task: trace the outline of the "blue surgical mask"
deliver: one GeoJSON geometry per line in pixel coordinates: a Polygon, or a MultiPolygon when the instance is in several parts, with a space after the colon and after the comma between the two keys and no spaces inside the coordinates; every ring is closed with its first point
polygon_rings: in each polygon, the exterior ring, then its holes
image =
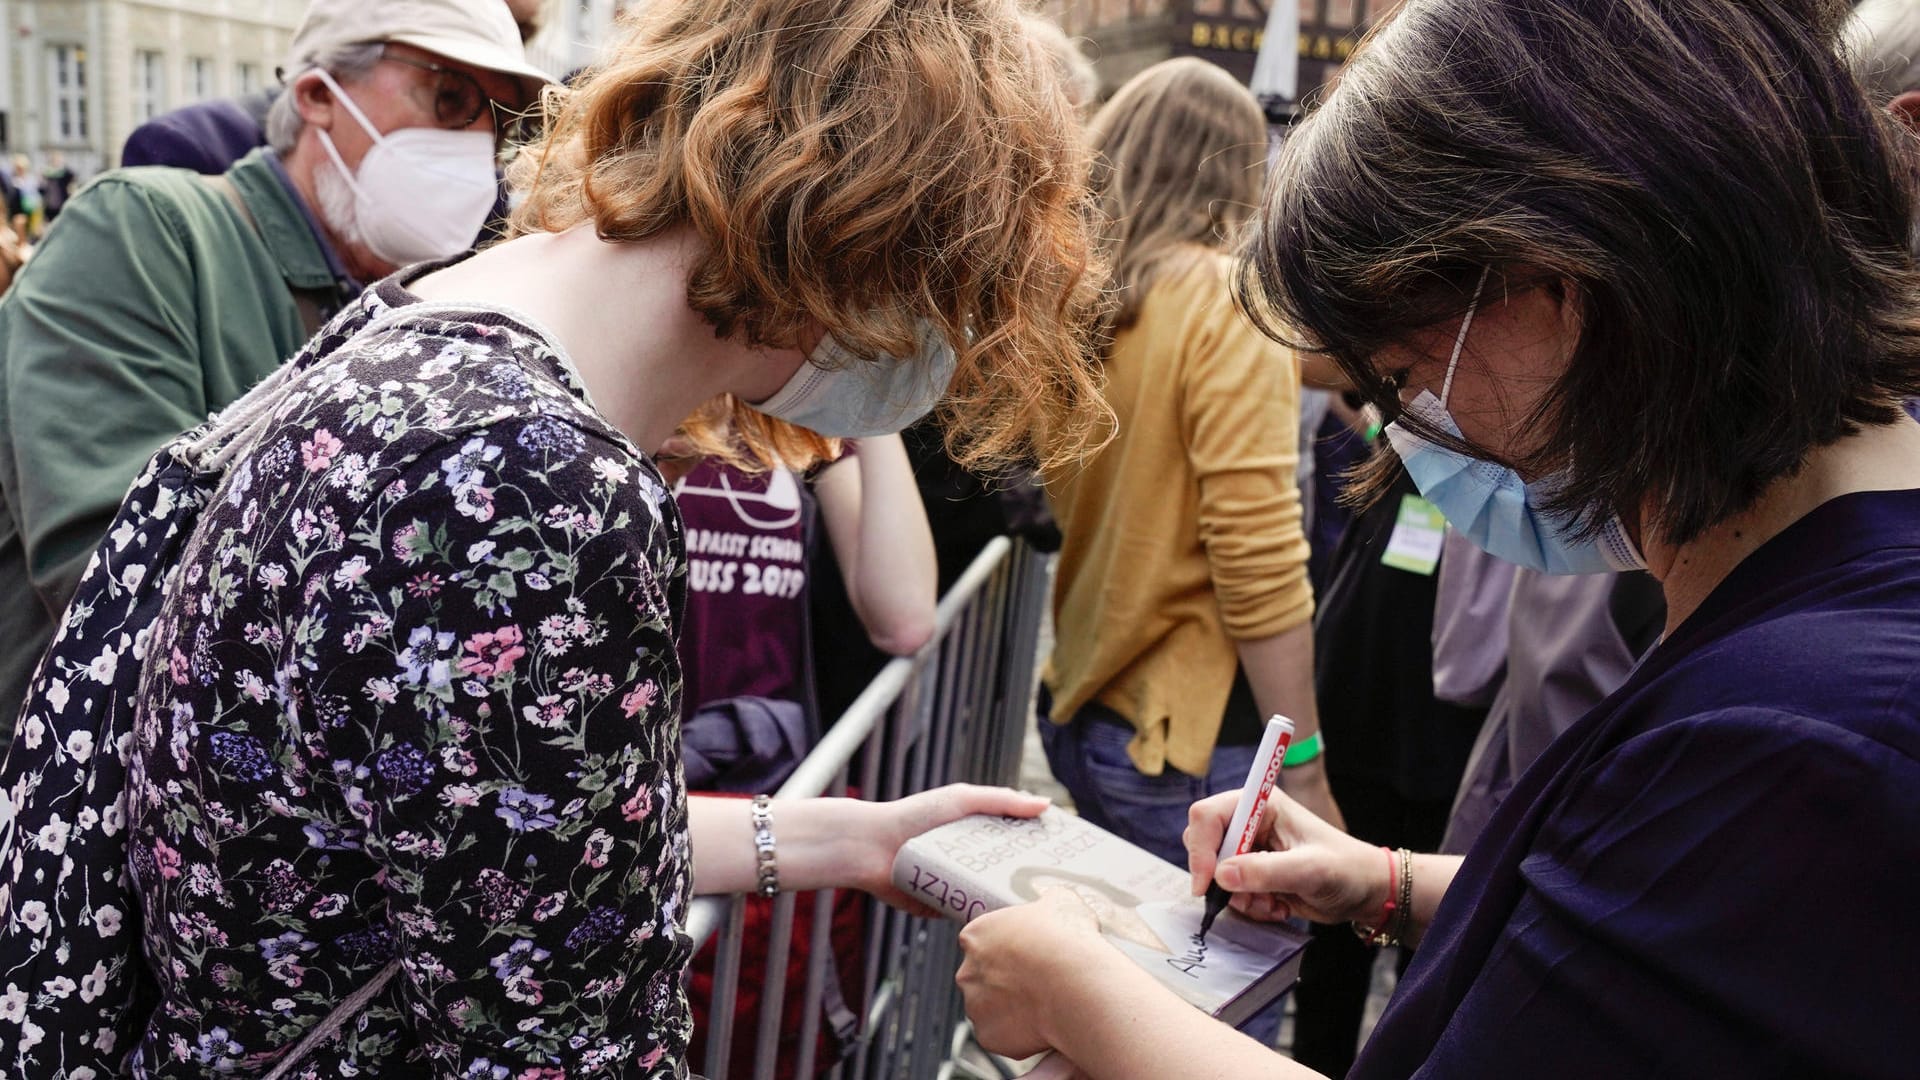
{"type": "Polygon", "coordinates": [[[873,437],[900,432],[930,411],[944,397],[955,370],[956,354],[942,331],[929,322],[921,326],[921,345],[917,356],[901,359],[863,360],[846,350],[829,333],[783,388],[753,408],[761,412],[830,437],[873,437]]]}
{"type": "MultiPolygon", "coordinates": [[[[1489,554],[1527,569],[1555,576],[1645,569],[1645,560],[1616,514],[1594,536],[1584,540],[1570,537],[1562,526],[1537,509],[1535,491],[1551,488],[1551,481],[1531,488],[1514,470],[1439,445],[1394,422],[1384,431],[1422,496],[1434,504],[1451,525],[1489,554]]],[[[1462,323],[1439,398],[1424,390],[1405,410],[1457,438],[1462,432],[1446,408],[1446,401],[1480,294],[1479,289],[1462,323]]]]}

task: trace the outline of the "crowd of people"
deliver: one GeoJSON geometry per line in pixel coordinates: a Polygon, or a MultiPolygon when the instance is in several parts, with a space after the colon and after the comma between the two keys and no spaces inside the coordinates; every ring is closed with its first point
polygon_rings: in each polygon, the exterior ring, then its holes
{"type": "Polygon", "coordinates": [[[12,162],[0,346],[0,1064],[20,1077],[687,1076],[695,1031],[684,920],[693,895],[842,889],[911,908],[889,881],[902,842],[967,814],[1037,815],[1044,799],[964,784],[886,801],[768,798],[886,656],[915,654],[935,633],[935,600],[991,534],[1060,551],[1037,719],[1047,762],[1083,816],[1229,890],[1246,918],[1311,921],[1290,1058],[1274,1052],[1278,1007],[1231,1031],[1180,1002],[1104,940],[1085,904],[1062,890],[968,924],[959,981],[981,1045],[1016,1058],[1055,1048],[1086,1077],[1904,1075],[1920,781],[1920,292],[1920,0],[1403,0],[1293,129],[1277,134],[1245,85],[1198,58],[1154,64],[1106,97],[1073,40],[1013,0],[653,0],[630,11],[596,63],[559,84],[524,54],[541,6],[522,0],[312,0],[273,91],[158,117],[82,190],[59,160],[12,162]],[[1297,725],[1254,853],[1215,858],[1268,715],[1297,725]],[[1399,988],[1364,1046],[1361,1017],[1379,951],[1397,949],[1399,988]]]}
{"type": "Polygon", "coordinates": [[[19,269],[31,255],[35,245],[56,218],[80,182],[76,174],[66,163],[62,151],[54,150],[47,153],[45,169],[37,169],[29,155],[22,153],[12,155],[9,168],[0,170],[0,200],[5,201],[6,227],[0,229],[0,292],[4,292],[19,269]]]}

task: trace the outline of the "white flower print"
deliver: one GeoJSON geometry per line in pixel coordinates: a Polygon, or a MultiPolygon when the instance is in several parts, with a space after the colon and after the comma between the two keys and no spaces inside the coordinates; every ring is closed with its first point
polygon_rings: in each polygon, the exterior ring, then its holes
{"type": "Polygon", "coordinates": [[[83,1001],[90,1002],[103,994],[107,986],[107,970],[104,962],[97,961],[93,970],[81,979],[79,986],[80,997],[83,1001]]]}
{"type": "Polygon", "coordinates": [[[0,995],[0,1020],[17,1025],[25,1019],[28,997],[27,993],[16,985],[11,983],[7,985],[5,993],[0,995]]]}
{"type": "MultiPolygon", "coordinates": [[[[51,1074],[83,1040],[91,1054],[142,1036],[157,1068],[198,1073],[244,1068],[328,1011],[332,988],[353,984],[397,954],[427,983],[473,988],[429,1020],[491,1049],[486,1059],[457,1047],[435,1069],[466,1077],[623,1068],[646,1080],[679,1075],[691,1026],[679,979],[679,942],[654,930],[683,906],[689,883],[677,737],[680,685],[672,620],[686,588],[675,518],[650,497],[665,492],[651,463],[585,403],[580,387],[540,337],[490,315],[474,321],[382,305],[383,283],[321,335],[289,374],[292,393],[271,415],[276,430],[236,458],[225,497],[193,505],[205,537],[178,567],[146,560],[148,533],[116,527],[107,551],[113,579],[134,591],[180,583],[140,626],[76,613],[66,634],[84,644],[23,715],[17,748],[90,765],[124,752],[134,779],[119,803],[35,817],[26,840],[62,847],[76,862],[65,899],[24,898],[2,932],[60,932],[75,948],[70,962],[0,996],[0,1017],[38,1026],[9,1041],[28,1075],[51,1074]],[[152,1028],[141,1034],[117,1026],[125,975],[100,957],[137,945],[141,927],[170,937],[152,1028]],[[94,725],[68,723],[75,706],[137,684],[132,720],[108,742],[94,725]],[[84,900],[104,869],[88,862],[110,836],[135,887],[84,900]],[[85,1027],[44,1019],[34,999],[50,976],[85,1027]],[[378,912],[360,907],[374,861],[387,899],[378,912]],[[635,604],[635,581],[656,581],[657,601],[635,604]],[[615,688],[657,686],[655,693],[627,702],[615,688]],[[206,1003],[239,999],[247,1007],[209,1011],[206,1003]]],[[[411,1023],[374,1009],[351,1046],[323,1045],[305,1067],[313,1076],[390,1075],[424,1052],[411,1023]]]]}
{"type": "Polygon", "coordinates": [[[251,459],[243,459],[231,473],[228,483],[227,502],[234,507],[240,507],[244,502],[253,482],[253,467],[251,459]]]}
{"type": "Polygon", "coordinates": [[[64,851],[71,832],[71,824],[62,820],[56,813],[51,817],[50,822],[39,830],[35,838],[36,846],[45,851],[56,853],[64,851]]]}
{"type": "Polygon", "coordinates": [[[491,521],[494,515],[493,491],[477,484],[455,487],[455,508],[460,514],[482,524],[491,521]]]}
{"type": "Polygon", "coordinates": [[[46,928],[48,924],[48,914],[46,904],[39,900],[30,900],[21,905],[16,915],[17,920],[30,932],[37,933],[46,928]]]}
{"type": "Polygon", "coordinates": [[[604,457],[596,457],[592,463],[592,469],[595,476],[601,480],[610,484],[623,484],[627,482],[630,474],[627,466],[613,459],[604,457]]]}
{"type": "Polygon", "coordinates": [[[356,555],[341,564],[332,576],[332,582],[336,588],[346,588],[359,581],[365,575],[370,565],[365,555],[356,555]]]}
{"type": "Polygon", "coordinates": [[[109,645],[91,662],[87,669],[88,676],[98,683],[104,685],[111,684],[119,663],[119,651],[109,645]]]}

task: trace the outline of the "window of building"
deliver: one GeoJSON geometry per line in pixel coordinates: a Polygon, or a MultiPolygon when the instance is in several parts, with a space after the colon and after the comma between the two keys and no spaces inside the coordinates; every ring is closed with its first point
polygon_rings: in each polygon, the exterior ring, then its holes
{"type": "Polygon", "coordinates": [[[259,65],[252,63],[241,63],[236,66],[235,77],[236,84],[235,89],[236,95],[247,95],[258,91],[262,85],[259,65]]]}
{"type": "Polygon", "coordinates": [[[1363,13],[1360,9],[1364,6],[1359,0],[1332,0],[1327,6],[1324,27],[1329,30],[1342,31],[1353,29],[1362,21],[1363,13]]]}
{"type": "Polygon", "coordinates": [[[86,51],[82,46],[71,44],[48,45],[47,53],[50,87],[49,139],[54,142],[68,144],[85,142],[89,136],[86,79],[86,51]]]}
{"type": "Polygon", "coordinates": [[[215,96],[213,69],[213,60],[202,57],[193,57],[188,62],[188,88],[190,98],[194,101],[203,101],[215,96]]]}
{"type": "Polygon", "coordinates": [[[158,116],[164,109],[164,89],[163,58],[161,52],[150,50],[135,50],[133,63],[131,95],[135,123],[144,122],[158,116]]]}

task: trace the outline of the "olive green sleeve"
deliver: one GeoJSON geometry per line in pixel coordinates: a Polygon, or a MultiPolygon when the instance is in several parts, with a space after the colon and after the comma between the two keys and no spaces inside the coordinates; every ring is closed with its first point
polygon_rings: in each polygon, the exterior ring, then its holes
{"type": "Polygon", "coordinates": [[[203,420],[208,412],[200,352],[194,271],[179,210],[145,187],[109,176],[74,198],[15,284],[0,312],[0,363],[4,368],[3,402],[0,406],[0,484],[17,521],[34,590],[57,619],[132,481],[147,459],[171,437],[203,420]]]}

